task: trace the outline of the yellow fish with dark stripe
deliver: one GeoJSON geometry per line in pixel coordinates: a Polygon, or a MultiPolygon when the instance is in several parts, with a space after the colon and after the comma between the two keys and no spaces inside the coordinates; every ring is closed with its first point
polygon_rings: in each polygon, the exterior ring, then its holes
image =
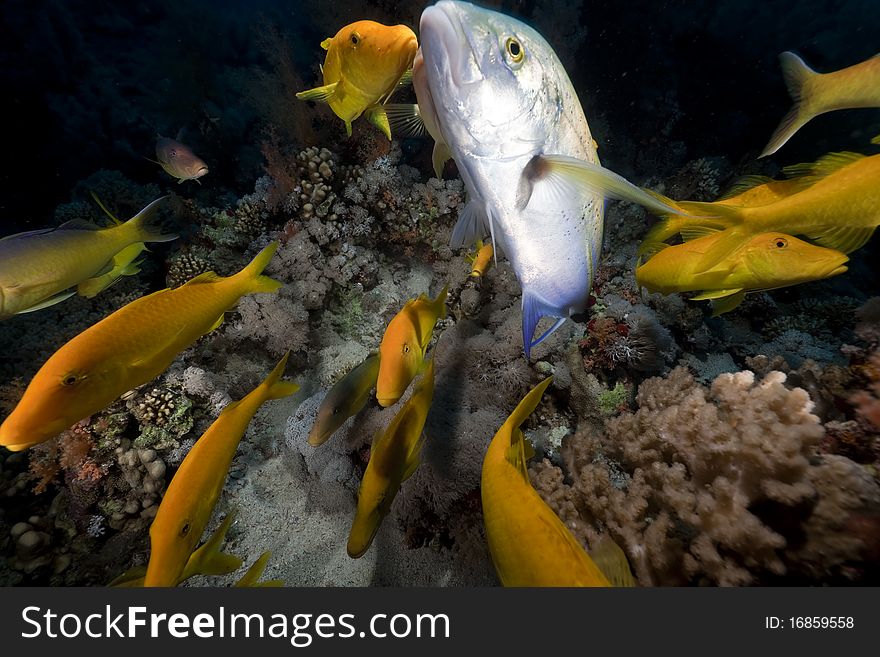
{"type": "Polygon", "coordinates": [[[347,553],[353,558],[358,558],[366,552],[373,540],[384,518],[390,510],[395,497],[402,483],[414,473],[421,461],[421,451],[423,444],[423,430],[433,397],[434,385],[434,356],[424,366],[424,372],[416,385],[411,397],[392,420],[386,430],[374,440],[369,461],[359,489],[357,508],[347,546],[347,553]]]}
{"type": "Polygon", "coordinates": [[[594,561],[557,516],[532,487],[528,477],[527,460],[535,453],[525,439],[520,427],[536,408],[553,377],[548,377],[526,395],[495,435],[484,457],[481,480],[481,495],[484,521],[491,557],[503,586],[522,587],[532,586],[551,587],[588,586],[633,586],[633,580],[625,555],[614,542],[607,538],[594,561]]]}
{"type": "Polygon", "coordinates": [[[201,274],[179,288],[163,290],[133,301],[73,338],[52,355],[36,374],[16,407],[0,426],[0,444],[13,451],[22,450],[53,437],[77,422],[104,408],[124,393],[157,377],[172,363],[179,353],[221,324],[225,313],[245,294],[276,291],[281,284],[261,274],[277,249],[278,243],[274,242],[261,251],[248,266],[232,276],[222,277],[212,272],[201,274]]]}
{"type": "Polygon", "coordinates": [[[150,529],[151,553],[143,586],[174,586],[178,581],[213,512],[239,444],[253,416],[264,402],[289,396],[300,388],[296,383],[281,381],[288,358],[289,352],[259,386],[241,400],[227,405],[216,420],[199,439],[184,459],[169,485],[150,529]]]}
{"type": "Polygon", "coordinates": [[[328,440],[348,419],[361,411],[364,407],[376,382],[379,368],[379,355],[374,353],[353,369],[334,385],[324,398],[319,407],[314,424],[309,434],[308,443],[313,446],[319,446],[328,440]]]}

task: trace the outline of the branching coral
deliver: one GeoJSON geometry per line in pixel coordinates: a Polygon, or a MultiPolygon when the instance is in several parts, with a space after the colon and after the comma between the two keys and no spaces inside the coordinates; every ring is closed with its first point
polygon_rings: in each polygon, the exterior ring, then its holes
{"type": "Polygon", "coordinates": [[[880,509],[880,490],[870,477],[852,477],[857,465],[841,457],[817,459],[815,453],[823,432],[806,391],[785,388],[785,374],[773,371],[758,383],[750,371],[718,376],[707,391],[681,367],[665,378],[648,379],[639,387],[637,412],[610,419],[602,436],[581,432],[563,448],[572,485],[564,483],[561,471],[545,462],[532,466],[532,478],[544,498],[586,544],[604,527],[625,549],[641,584],[711,583],[725,585],[760,583],[782,575],[833,578],[846,576],[848,566],[861,560],[867,545],[851,536],[837,536],[852,516],[870,515],[880,509]]]}

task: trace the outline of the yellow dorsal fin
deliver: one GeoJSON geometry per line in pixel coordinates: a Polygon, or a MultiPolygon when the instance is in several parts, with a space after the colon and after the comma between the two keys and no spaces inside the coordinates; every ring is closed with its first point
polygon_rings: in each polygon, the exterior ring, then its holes
{"type": "Polygon", "coordinates": [[[589,552],[589,556],[613,586],[618,587],[635,587],[635,582],[628,561],[624,552],[608,535],[603,535],[597,542],[595,548],[589,552]]]}
{"type": "Polygon", "coordinates": [[[642,265],[659,252],[669,247],[670,245],[663,242],[644,242],[639,247],[638,266],[642,265]]]}
{"type": "Polygon", "coordinates": [[[208,271],[203,273],[196,276],[185,283],[184,285],[195,285],[215,282],[223,277],[219,276],[219,275],[212,271],[208,271]]]}
{"type": "Polygon", "coordinates": [[[805,186],[809,186],[849,165],[867,157],[859,153],[849,152],[827,153],[813,163],[804,163],[792,165],[783,168],[783,172],[790,177],[801,179],[805,186]]]}
{"type": "Polygon", "coordinates": [[[762,185],[774,182],[772,178],[760,175],[748,175],[738,179],[718,200],[725,200],[737,196],[762,185]]]}

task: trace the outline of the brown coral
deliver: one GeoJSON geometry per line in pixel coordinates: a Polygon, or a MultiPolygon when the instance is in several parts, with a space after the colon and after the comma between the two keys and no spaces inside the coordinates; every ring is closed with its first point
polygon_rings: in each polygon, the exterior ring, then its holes
{"type": "Polygon", "coordinates": [[[758,383],[751,371],[720,375],[707,391],[681,367],[665,378],[653,378],[642,383],[637,398],[639,410],[608,421],[605,434],[597,436],[581,431],[562,448],[572,485],[564,483],[562,471],[546,462],[532,466],[532,478],[541,495],[586,545],[604,528],[625,548],[641,584],[666,585],[692,583],[739,585],[771,581],[774,576],[847,577],[846,567],[861,560],[866,544],[855,535],[840,536],[850,516],[871,517],[880,506],[880,490],[870,477],[859,475],[860,466],[840,456],[815,457],[815,451],[824,433],[805,390],[785,388],[785,374],[773,371],[758,383]]]}

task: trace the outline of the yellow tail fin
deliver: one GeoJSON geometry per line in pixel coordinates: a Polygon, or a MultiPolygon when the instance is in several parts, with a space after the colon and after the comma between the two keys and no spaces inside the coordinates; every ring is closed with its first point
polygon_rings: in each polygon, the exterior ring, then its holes
{"type": "Polygon", "coordinates": [[[443,319],[447,317],[446,303],[445,305],[448,291],[448,282],[438,295],[432,302],[436,310],[436,314],[439,319],[443,319]]]}
{"type": "Polygon", "coordinates": [[[254,562],[248,570],[233,586],[236,587],[281,587],[285,584],[280,580],[271,580],[259,581],[271,556],[271,551],[266,551],[254,562]]]}
{"type": "Polygon", "coordinates": [[[260,387],[264,390],[265,399],[269,400],[282,398],[293,394],[298,391],[300,387],[298,384],[281,380],[290,354],[289,350],[263,382],[260,387]]]}
{"type": "Polygon", "coordinates": [[[178,238],[177,234],[171,233],[167,234],[163,233],[161,227],[154,224],[159,205],[168,196],[162,196],[149,204],[128,221],[113,229],[125,231],[131,243],[138,242],[167,242],[178,238]]]}
{"type": "Polygon", "coordinates": [[[282,283],[262,274],[264,270],[268,265],[278,248],[280,243],[278,241],[274,241],[267,246],[245,267],[234,276],[245,282],[248,292],[254,293],[267,292],[273,292],[282,286],[282,283]]]}
{"type": "Polygon", "coordinates": [[[511,443],[508,449],[507,460],[516,467],[528,480],[527,461],[535,454],[531,444],[527,443],[522,432],[519,428],[534,411],[539,403],[546,388],[551,384],[553,376],[549,376],[539,383],[524,397],[505,422],[505,426],[510,427],[511,443]]]}
{"type": "Polygon", "coordinates": [[[776,152],[806,123],[813,117],[812,113],[804,110],[804,87],[807,81],[818,74],[807,66],[800,57],[791,52],[785,52],[780,55],[780,62],[786,86],[794,102],[793,106],[772,135],[770,140],[759,157],[765,157],[776,152]]]}

